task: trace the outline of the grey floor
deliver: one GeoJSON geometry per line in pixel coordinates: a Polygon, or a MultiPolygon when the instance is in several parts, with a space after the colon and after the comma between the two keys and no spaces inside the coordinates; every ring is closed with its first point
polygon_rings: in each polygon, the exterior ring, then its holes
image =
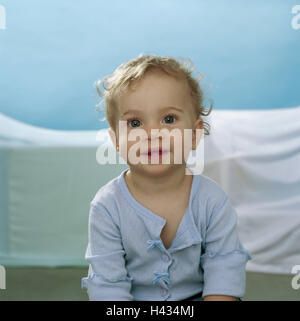
{"type": "MultiPolygon", "coordinates": [[[[87,275],[87,268],[77,267],[47,268],[26,268],[6,267],[6,290],[0,289],[0,301],[9,301],[13,300],[20,301],[24,300],[35,301],[47,301],[51,300],[62,301],[71,300],[82,301],[89,300],[86,291],[81,289],[81,278],[87,275]]],[[[289,300],[296,301],[300,301],[300,290],[294,290],[291,285],[292,275],[281,275],[247,272],[246,291],[243,301],[285,301],[289,300]]]]}

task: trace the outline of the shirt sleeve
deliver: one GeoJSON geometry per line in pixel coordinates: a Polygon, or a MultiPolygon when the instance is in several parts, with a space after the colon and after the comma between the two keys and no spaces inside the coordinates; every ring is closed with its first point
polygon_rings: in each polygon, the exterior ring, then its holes
{"type": "Polygon", "coordinates": [[[99,204],[95,204],[91,203],[89,219],[89,241],[86,252],[85,257],[89,264],[88,276],[82,279],[82,288],[86,288],[90,301],[132,301],[133,297],[130,292],[132,278],[127,275],[127,271],[125,265],[125,252],[123,248],[120,231],[118,226],[113,220],[111,215],[103,205],[99,204]]]}
{"type": "Polygon", "coordinates": [[[246,265],[247,261],[253,258],[251,254],[243,248],[238,236],[237,223],[237,215],[235,210],[232,206],[226,194],[224,200],[212,209],[207,228],[204,247],[204,253],[200,257],[200,266],[202,267],[204,275],[203,297],[210,295],[226,295],[240,298],[244,295],[246,283],[246,265]]]}

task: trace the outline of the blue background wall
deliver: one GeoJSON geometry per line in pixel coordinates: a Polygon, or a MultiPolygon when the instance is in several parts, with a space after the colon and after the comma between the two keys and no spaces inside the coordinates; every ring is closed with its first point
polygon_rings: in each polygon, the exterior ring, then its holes
{"type": "Polygon", "coordinates": [[[203,84],[207,99],[213,99],[216,109],[257,109],[291,107],[300,105],[300,29],[296,30],[291,27],[292,7],[300,1],[266,0],[239,1],[235,0],[212,0],[208,1],[190,0],[185,1],[181,0],[114,0],[110,1],[92,0],[80,1],[60,0],[0,0],[0,4],[6,8],[6,30],[0,30],[0,112],[22,121],[38,126],[56,129],[94,130],[108,126],[98,119],[103,117],[95,111],[95,106],[98,101],[93,81],[110,73],[124,61],[136,57],[141,53],[173,56],[177,58],[189,57],[193,60],[196,70],[201,72],[205,77],[203,84]]]}

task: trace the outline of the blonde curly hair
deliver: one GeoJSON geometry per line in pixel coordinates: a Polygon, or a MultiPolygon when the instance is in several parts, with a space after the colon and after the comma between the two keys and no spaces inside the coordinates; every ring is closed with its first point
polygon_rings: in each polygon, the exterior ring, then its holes
{"type": "Polygon", "coordinates": [[[129,88],[133,81],[138,81],[146,72],[153,68],[163,71],[169,75],[176,77],[180,77],[186,80],[191,90],[191,95],[197,118],[201,118],[203,121],[204,135],[209,135],[210,131],[210,126],[208,122],[204,121],[202,116],[208,116],[213,108],[212,102],[208,111],[203,107],[204,95],[199,83],[203,76],[199,73],[196,78],[192,77],[192,73],[194,70],[193,62],[189,59],[182,59],[182,62],[179,61],[171,57],[164,57],[152,55],[145,55],[141,54],[138,57],[123,63],[111,74],[96,81],[95,86],[98,94],[101,99],[100,103],[96,105],[98,111],[103,112],[98,108],[105,100],[105,110],[107,122],[114,132],[116,132],[117,126],[116,111],[118,111],[118,106],[117,104],[119,95],[125,92],[129,88]],[[102,84],[103,91],[99,88],[102,84]]]}

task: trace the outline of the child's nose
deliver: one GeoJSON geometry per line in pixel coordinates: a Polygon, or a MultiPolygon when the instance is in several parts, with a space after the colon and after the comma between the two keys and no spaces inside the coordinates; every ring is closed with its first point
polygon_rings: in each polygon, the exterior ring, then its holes
{"type": "MultiPolygon", "coordinates": [[[[147,135],[150,138],[152,134],[152,137],[155,138],[164,127],[165,129],[165,125],[159,121],[153,120],[154,121],[149,121],[148,124],[147,123],[144,127],[145,131],[146,129],[147,135]]],[[[163,134],[162,132],[161,135],[163,134]]]]}
{"type": "Polygon", "coordinates": [[[144,129],[146,132],[147,136],[144,136],[143,142],[146,146],[148,143],[149,147],[151,144],[154,145],[159,145],[159,143],[161,140],[162,139],[159,133],[159,128],[155,128],[148,126],[149,127],[144,127],[144,129]],[[157,130],[154,130],[155,129],[157,130]]]}

